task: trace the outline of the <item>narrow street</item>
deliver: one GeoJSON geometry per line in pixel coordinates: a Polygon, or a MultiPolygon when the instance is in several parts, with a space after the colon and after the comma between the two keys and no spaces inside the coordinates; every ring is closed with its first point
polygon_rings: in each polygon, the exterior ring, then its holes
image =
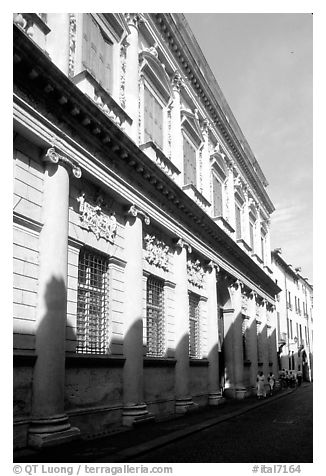
{"type": "Polygon", "coordinates": [[[183,463],[196,462],[227,463],[260,462],[290,463],[311,463],[313,456],[313,385],[307,385],[284,397],[270,402],[256,409],[189,436],[185,438],[133,459],[133,462],[178,462],[183,463]]]}

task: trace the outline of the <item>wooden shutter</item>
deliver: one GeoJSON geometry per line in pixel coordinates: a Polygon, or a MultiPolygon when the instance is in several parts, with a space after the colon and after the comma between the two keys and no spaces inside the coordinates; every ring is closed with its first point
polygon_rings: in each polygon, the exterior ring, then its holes
{"type": "Polygon", "coordinates": [[[214,211],[213,209],[214,216],[222,216],[223,214],[222,203],[222,185],[220,181],[213,174],[213,205],[214,211]]]}
{"type": "Polygon", "coordinates": [[[236,239],[240,239],[241,237],[241,210],[239,206],[237,205],[235,206],[236,224],[236,239]]]}
{"type": "Polygon", "coordinates": [[[184,166],[184,185],[191,184],[196,185],[196,151],[194,148],[184,136],[183,139],[183,144],[184,166]]]}

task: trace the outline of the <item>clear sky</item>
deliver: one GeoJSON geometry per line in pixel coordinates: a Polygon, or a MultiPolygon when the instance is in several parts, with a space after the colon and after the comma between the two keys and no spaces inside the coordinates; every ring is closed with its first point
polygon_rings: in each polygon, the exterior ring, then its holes
{"type": "Polygon", "coordinates": [[[227,100],[269,183],[267,190],[276,210],[271,217],[271,248],[281,247],[284,259],[295,267],[302,266],[302,275],[312,281],[312,165],[313,157],[312,116],[313,85],[312,62],[312,42],[313,16],[307,13],[197,13],[195,14],[184,14],[227,100]]]}

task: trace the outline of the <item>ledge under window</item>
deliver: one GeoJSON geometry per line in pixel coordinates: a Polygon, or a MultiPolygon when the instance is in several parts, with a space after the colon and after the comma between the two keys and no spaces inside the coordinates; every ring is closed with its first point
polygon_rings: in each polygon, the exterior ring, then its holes
{"type": "Polygon", "coordinates": [[[123,367],[126,359],[124,357],[107,354],[92,354],[66,353],[66,357],[65,361],[66,363],[66,367],[123,367]]]}
{"type": "Polygon", "coordinates": [[[174,367],[176,364],[176,359],[172,358],[160,357],[156,357],[146,356],[148,357],[144,357],[143,363],[144,367],[174,367]]]}
{"type": "Polygon", "coordinates": [[[207,367],[209,365],[209,361],[206,359],[200,359],[190,358],[189,361],[189,365],[193,367],[200,366],[207,367]]]}

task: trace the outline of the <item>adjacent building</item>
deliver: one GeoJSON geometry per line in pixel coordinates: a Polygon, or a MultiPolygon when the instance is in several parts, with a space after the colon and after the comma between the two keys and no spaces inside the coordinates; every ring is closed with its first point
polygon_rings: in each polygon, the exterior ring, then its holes
{"type": "Polygon", "coordinates": [[[303,373],[303,378],[308,381],[312,381],[313,359],[313,287],[309,283],[307,278],[303,278],[301,274],[301,268],[295,268],[284,260],[281,249],[279,248],[272,251],[272,266],[276,282],[282,288],[282,292],[276,296],[276,301],[277,337],[279,361],[279,367],[295,373],[300,369],[303,373]]]}
{"type": "MultiPolygon", "coordinates": [[[[268,184],[215,79],[185,19],[182,14],[44,13],[14,14],[14,259],[14,425],[15,447],[59,444],[77,436],[97,436],[120,426],[185,412],[202,405],[218,405],[222,397],[243,398],[255,391],[257,370],[278,373],[275,298],[283,284],[274,282],[270,249],[270,215],[275,209],[265,189],[268,184]]],[[[301,326],[300,345],[307,335],[301,326]]],[[[303,298],[300,293],[300,306],[304,317],[303,298]]]]}

